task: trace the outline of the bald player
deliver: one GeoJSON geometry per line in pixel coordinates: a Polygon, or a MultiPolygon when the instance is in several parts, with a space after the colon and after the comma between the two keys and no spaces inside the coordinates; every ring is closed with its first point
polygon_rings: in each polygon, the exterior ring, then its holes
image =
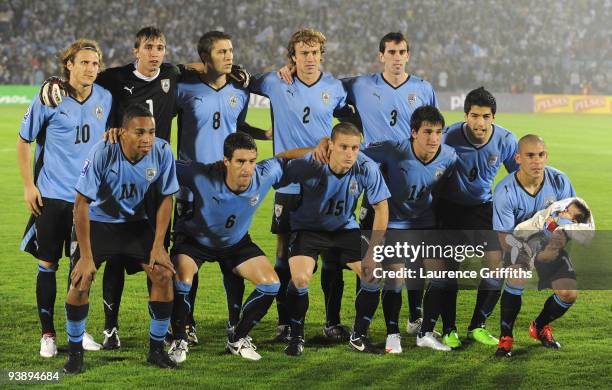
{"type": "MultiPolygon", "coordinates": [[[[515,226],[533,216],[536,212],[545,208],[555,201],[576,196],[575,192],[567,175],[557,169],[547,166],[548,156],[546,144],[542,138],[536,135],[530,134],[520,138],[516,160],[520,169],[506,177],[496,186],[493,197],[493,229],[497,231],[505,261],[508,261],[509,247],[505,240],[515,226]]],[[[556,349],[560,348],[560,344],[554,339],[550,323],[564,315],[577,299],[576,275],[568,254],[565,249],[568,240],[561,231],[553,233],[550,243],[536,256],[534,264],[539,278],[538,289],[552,289],[553,293],[546,301],[542,310],[535,320],[531,322],[529,332],[531,337],[541,342],[544,347],[556,349]]],[[[525,279],[507,279],[501,299],[501,335],[495,356],[510,357],[513,341],[513,326],[521,307],[525,279]]],[[[523,264],[514,264],[513,268],[528,267],[523,264]]]]}

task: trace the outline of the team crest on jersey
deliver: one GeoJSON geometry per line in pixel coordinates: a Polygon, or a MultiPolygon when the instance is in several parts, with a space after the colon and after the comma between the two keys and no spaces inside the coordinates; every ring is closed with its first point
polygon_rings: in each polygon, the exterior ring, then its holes
{"type": "Polygon", "coordinates": [[[102,106],[101,105],[97,105],[95,109],[95,114],[98,120],[101,120],[103,116],[104,111],[102,106]]]}
{"type": "Polygon", "coordinates": [[[80,173],[81,178],[82,177],[86,177],[85,176],[88,170],[91,163],[90,160],[86,159],[84,162],[84,164],[80,173]]]}
{"type": "Polygon", "coordinates": [[[349,186],[349,189],[351,193],[355,195],[358,194],[358,185],[356,181],[357,180],[351,179],[349,186]]]}
{"type": "Polygon", "coordinates": [[[416,94],[408,94],[407,98],[408,102],[411,106],[413,106],[417,103],[417,99],[416,94]]]}
{"type": "Polygon", "coordinates": [[[255,206],[258,203],[259,199],[259,194],[257,194],[253,196],[249,199],[249,203],[251,206],[255,206]]]}
{"type": "Polygon", "coordinates": [[[437,168],[434,174],[435,179],[438,180],[442,177],[444,173],[444,169],[442,168],[437,168]]]}
{"type": "Polygon", "coordinates": [[[544,207],[546,208],[550,206],[550,205],[556,201],[557,200],[553,197],[546,197],[544,201],[544,207]]]}
{"type": "Polygon", "coordinates": [[[327,91],[323,91],[321,94],[321,96],[322,100],[325,105],[329,105],[330,103],[330,95],[327,91]]]}
{"type": "Polygon", "coordinates": [[[237,106],[238,102],[238,97],[235,95],[231,95],[229,99],[229,103],[230,107],[235,108],[237,106]]]}
{"type": "Polygon", "coordinates": [[[282,214],[283,209],[283,205],[277,204],[275,204],[274,207],[274,216],[279,219],[282,214]]]}
{"type": "Polygon", "coordinates": [[[154,178],[156,174],[156,169],[154,168],[146,168],[145,171],[145,177],[147,181],[152,181],[154,178]]]}
{"type": "Polygon", "coordinates": [[[162,89],[165,93],[168,93],[170,88],[170,79],[162,79],[161,81],[161,85],[162,89]]]}
{"type": "Polygon", "coordinates": [[[495,166],[497,163],[498,159],[498,155],[493,155],[493,154],[488,156],[488,165],[491,166],[495,166]]]}

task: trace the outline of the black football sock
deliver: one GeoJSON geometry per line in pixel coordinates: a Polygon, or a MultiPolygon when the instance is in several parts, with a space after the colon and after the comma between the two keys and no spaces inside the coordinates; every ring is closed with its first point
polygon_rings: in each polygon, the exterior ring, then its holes
{"type": "Polygon", "coordinates": [[[409,313],[409,322],[415,322],[419,318],[423,318],[422,308],[423,300],[423,296],[424,292],[422,288],[417,290],[408,290],[407,292],[409,313]]]}
{"type": "Polygon", "coordinates": [[[291,275],[288,260],[283,258],[277,257],[274,269],[278,276],[280,281],[280,287],[276,299],[278,318],[278,325],[290,325],[289,313],[289,309],[286,303],[288,292],[288,286],[291,279],[291,275]]]}
{"type": "Polygon", "coordinates": [[[286,302],[289,312],[291,331],[290,333],[291,337],[304,337],[304,324],[306,313],[308,309],[309,303],[308,287],[302,288],[296,288],[290,281],[287,290],[287,297],[286,302]]]}
{"type": "Polygon", "coordinates": [[[445,292],[446,294],[444,282],[433,280],[431,280],[427,289],[424,294],[423,303],[423,320],[419,336],[422,337],[428,332],[433,332],[438,318],[441,314],[444,306],[445,292]]]}
{"type": "Polygon", "coordinates": [[[479,327],[484,327],[487,319],[491,314],[495,307],[501,295],[501,288],[503,284],[503,279],[485,278],[481,280],[478,289],[476,303],[474,309],[472,318],[468,330],[472,330],[479,327]]]}
{"type": "Polygon", "coordinates": [[[451,331],[456,329],[456,310],[458,291],[457,280],[451,280],[446,282],[447,286],[445,293],[445,297],[443,301],[443,306],[441,314],[443,325],[443,334],[447,334],[451,331]]]}
{"type": "Polygon", "coordinates": [[[191,304],[189,300],[189,293],[192,287],[192,285],[179,281],[174,281],[174,303],[173,305],[171,321],[173,333],[173,338],[176,340],[180,339],[187,340],[186,327],[189,321],[188,316],[191,308],[191,304]]]}
{"type": "Polygon", "coordinates": [[[250,295],[243,306],[242,317],[236,326],[233,338],[233,342],[247,336],[250,331],[265,315],[272,304],[280,286],[280,283],[274,283],[272,284],[258,284],[255,289],[250,295]]]}
{"type": "Polygon", "coordinates": [[[382,305],[387,331],[387,335],[400,333],[399,326],[399,318],[402,302],[402,287],[395,289],[384,289],[382,293],[382,305]]]}
{"type": "Polygon", "coordinates": [[[500,309],[500,323],[501,335],[502,337],[507,336],[513,337],[513,329],[514,323],[521,309],[523,288],[521,287],[516,287],[506,284],[503,292],[501,296],[500,309]]]}
{"type": "Polygon", "coordinates": [[[149,301],[148,308],[149,306],[150,322],[150,329],[149,334],[150,340],[150,351],[163,349],[165,337],[167,333],[172,311],[173,301],[166,302],[158,301],[149,301]]]}
{"type": "Polygon", "coordinates": [[[52,267],[48,268],[38,264],[38,271],[36,283],[36,296],[39,319],[41,324],[42,334],[51,334],[55,335],[54,320],[54,306],[57,292],[56,281],[56,276],[57,264],[54,264],[52,267]]]}
{"type": "Polygon", "coordinates": [[[125,273],[123,264],[117,259],[112,259],[106,262],[103,278],[103,298],[105,321],[105,329],[109,330],[114,327],[118,327],[118,317],[122,294],[123,293],[125,278],[125,273]]]}
{"type": "Polygon", "coordinates": [[[541,312],[535,320],[535,326],[539,331],[545,326],[564,315],[569,309],[573,304],[562,301],[555,293],[547,299],[541,312]]]}
{"type": "Polygon", "coordinates": [[[361,286],[355,298],[355,306],[356,314],[353,329],[353,337],[359,337],[366,336],[371,322],[372,321],[380,300],[380,286],[377,284],[372,284],[361,281],[361,286]]]}
{"type": "Polygon", "coordinates": [[[321,272],[321,286],[324,294],[324,298],[326,315],[326,326],[331,326],[340,324],[340,315],[344,284],[342,268],[332,267],[327,267],[324,265],[321,272]]]}
{"type": "Polygon", "coordinates": [[[65,302],[66,322],[66,327],[69,343],[69,348],[70,352],[83,352],[83,347],[82,342],[85,331],[87,317],[89,308],[89,304],[79,305],[72,305],[65,302]]]}
{"type": "Polygon", "coordinates": [[[245,288],[244,280],[241,276],[237,275],[232,272],[223,272],[223,284],[226,292],[228,312],[228,326],[236,326],[240,320],[240,317],[242,309],[242,304],[245,288]]]}
{"type": "Polygon", "coordinates": [[[189,293],[189,299],[190,309],[188,313],[187,322],[188,325],[195,326],[194,312],[195,308],[195,302],[199,284],[199,272],[193,276],[192,282],[191,289],[189,293]]]}

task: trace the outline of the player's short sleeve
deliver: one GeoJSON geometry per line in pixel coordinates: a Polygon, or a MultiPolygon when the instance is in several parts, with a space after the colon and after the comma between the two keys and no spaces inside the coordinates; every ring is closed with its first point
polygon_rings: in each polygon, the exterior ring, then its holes
{"type": "Polygon", "coordinates": [[[275,184],[274,188],[276,189],[281,188],[293,183],[302,183],[311,178],[315,174],[317,173],[315,166],[321,164],[313,160],[312,153],[308,153],[301,158],[293,159],[285,161],[283,168],[283,174],[279,182],[275,184]]]}
{"type": "Polygon", "coordinates": [[[559,192],[558,198],[559,200],[573,197],[577,197],[575,191],[570,181],[568,176],[563,173],[559,172],[552,178],[555,182],[555,186],[556,186],[559,192]]]}
{"type": "Polygon", "coordinates": [[[160,193],[166,196],[171,195],[179,191],[179,186],[177,176],[175,159],[172,153],[170,145],[164,142],[165,147],[162,148],[162,159],[159,167],[160,171],[160,175],[157,180],[157,186],[160,193]]]}
{"type": "Polygon", "coordinates": [[[365,182],[364,185],[369,202],[374,205],[382,201],[391,197],[391,195],[385,183],[382,175],[377,165],[371,161],[366,161],[364,165],[365,170],[364,175],[365,182]]]}
{"type": "Polygon", "coordinates": [[[384,141],[380,142],[374,142],[367,145],[362,151],[368,157],[378,163],[385,163],[390,156],[394,154],[394,148],[399,143],[396,141],[384,141]]]}
{"type": "Polygon", "coordinates": [[[504,148],[502,157],[504,166],[509,174],[519,169],[519,165],[516,161],[515,156],[518,152],[518,143],[516,137],[513,133],[509,132],[505,135],[503,142],[503,148],[504,148]]]}
{"type": "Polygon", "coordinates": [[[260,73],[252,76],[248,87],[250,92],[260,95],[268,96],[271,89],[271,85],[275,82],[274,78],[278,78],[277,77],[274,72],[270,72],[266,73],[260,73]]]}
{"type": "Polygon", "coordinates": [[[84,162],[76,185],[75,190],[82,195],[92,201],[96,199],[103,175],[103,168],[105,164],[104,158],[108,154],[104,152],[104,141],[100,141],[100,143],[93,146],[84,162]]]}
{"type": "Polygon", "coordinates": [[[277,186],[281,183],[284,172],[284,168],[287,164],[288,160],[275,157],[268,159],[264,160],[257,163],[257,168],[260,174],[265,180],[269,180],[272,184],[274,188],[281,188],[277,186]]]}
{"type": "Polygon", "coordinates": [[[245,123],[246,121],[246,117],[248,112],[248,108],[250,97],[250,93],[247,92],[249,91],[245,91],[245,95],[244,104],[240,113],[238,117],[237,122],[238,124],[245,123]]]}
{"type": "Polygon", "coordinates": [[[37,94],[32,101],[22,120],[19,131],[19,136],[27,142],[33,142],[37,137],[40,131],[44,126],[45,122],[50,114],[48,108],[42,105],[37,94]]]}
{"type": "Polygon", "coordinates": [[[493,222],[492,220],[493,230],[500,232],[511,233],[516,225],[515,221],[513,200],[514,198],[511,194],[508,188],[508,185],[502,182],[496,186],[493,196],[493,222]]]}
{"type": "Polygon", "coordinates": [[[336,83],[335,88],[335,93],[336,103],[334,107],[335,110],[339,110],[343,108],[347,105],[347,92],[342,83],[338,80],[336,83]]]}
{"type": "Polygon", "coordinates": [[[195,163],[190,160],[189,161],[185,160],[177,160],[175,163],[177,179],[180,186],[191,187],[193,186],[194,178],[195,166],[194,168],[195,163]]]}

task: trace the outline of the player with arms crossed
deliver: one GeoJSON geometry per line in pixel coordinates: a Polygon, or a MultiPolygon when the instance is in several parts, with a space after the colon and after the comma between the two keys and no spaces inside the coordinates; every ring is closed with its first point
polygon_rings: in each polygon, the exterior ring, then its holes
{"type": "MultiPolygon", "coordinates": [[[[577,196],[568,177],[563,172],[547,166],[548,155],[546,145],[541,137],[529,133],[519,140],[516,158],[519,168],[515,173],[509,175],[497,184],[493,197],[493,229],[499,233],[499,239],[506,258],[510,253],[510,248],[506,241],[506,237],[520,223],[530,218],[537,212],[560,200],[577,196]]],[[[534,263],[539,278],[538,289],[552,288],[553,293],[546,301],[542,310],[536,319],[530,323],[529,335],[539,341],[547,348],[560,349],[560,344],[554,339],[550,323],[564,315],[577,299],[577,291],[576,276],[568,254],[564,248],[568,240],[560,229],[554,232],[548,245],[536,256],[534,263]]],[[[495,356],[510,357],[513,343],[513,326],[521,307],[525,279],[507,279],[501,298],[500,311],[501,335],[495,356]]]]}
{"type": "MultiPolygon", "coordinates": [[[[112,103],[111,95],[107,90],[93,83],[102,64],[102,52],[95,41],[82,39],[71,44],[61,55],[61,65],[64,77],[68,80],[66,86],[68,96],[61,105],[55,108],[44,106],[41,101],[46,91],[41,89],[41,98],[35,97],[25,115],[20,128],[17,149],[18,164],[24,184],[24,199],[32,214],[20,248],[30,253],[39,260],[36,287],[37,306],[42,329],[40,354],[43,358],[57,355],[53,318],[56,293],[56,273],[63,249],[68,255],[73,219],[72,211],[76,193],[74,189],[80,168],[93,145],[101,139],[105,131],[112,103]],[[32,174],[30,160],[31,146],[32,141],[37,142],[35,155],[34,174],[32,174]]],[[[98,350],[101,346],[94,342],[90,335],[86,334],[83,340],[85,350],[98,350]]]]}
{"type": "MultiPolygon", "coordinates": [[[[452,173],[458,156],[451,147],[441,144],[444,118],[436,107],[427,105],[416,109],[411,117],[411,137],[400,141],[386,141],[373,144],[363,150],[364,154],[381,164],[387,174],[387,182],[391,195],[389,202],[389,225],[388,246],[394,241],[405,242],[418,245],[422,242],[431,243],[435,221],[433,202],[435,194],[452,173]]],[[[424,313],[423,320],[417,335],[417,346],[447,351],[452,349],[439,341],[433,330],[438,317],[441,314],[444,322],[454,314],[455,307],[447,305],[449,298],[457,288],[455,280],[435,279],[429,281],[429,286],[423,298],[424,313]]],[[[403,281],[398,278],[391,283],[387,283],[383,296],[383,306],[387,331],[386,351],[390,353],[402,353],[398,324],[401,306],[401,286],[403,281]],[[385,296],[392,293],[399,294],[399,298],[385,300],[385,296]]],[[[418,272],[419,268],[432,268],[443,262],[438,259],[428,259],[421,256],[417,259],[398,259],[406,262],[405,266],[418,272]]],[[[422,285],[424,281],[419,276],[418,280],[406,280],[409,290],[412,284],[422,285]]]]}
{"type": "Polygon", "coordinates": [[[176,368],[175,364],[163,350],[163,343],[171,316],[173,297],[172,280],[174,269],[164,245],[164,240],[172,209],[172,195],[178,191],[174,159],[169,143],[155,137],[155,123],[152,115],[145,105],[134,105],[126,108],[118,143],[103,141],[95,145],[85,162],[76,186],[77,195],[74,208],[76,234],[79,246],[70,259],[75,263],[71,275],[71,285],[66,298],[67,333],[69,340],[69,356],[63,370],[68,373],[80,373],[83,369],[83,351],[81,342],[89,307],[89,290],[97,269],[106,259],[113,256],[121,260],[127,272],[131,274],[142,270],[146,272],[151,284],[149,296],[150,330],[150,347],[147,361],[162,368],[176,368]],[[155,231],[148,222],[143,202],[147,191],[151,186],[157,186],[160,194],[164,196],[156,214],[156,226],[155,231]]]}
{"type": "Polygon", "coordinates": [[[356,316],[352,334],[349,341],[351,347],[357,351],[369,353],[381,353],[368,341],[367,332],[379,302],[380,288],[372,276],[373,262],[371,255],[372,247],[378,244],[387,228],[388,214],[387,200],[390,196],[378,167],[374,162],[359,152],[361,133],[354,125],[344,122],[334,126],[329,143],[330,154],[328,165],[315,161],[311,155],[290,162],[285,170],[286,180],[301,183],[302,197],[300,206],[291,213],[291,236],[289,249],[291,278],[287,291],[287,304],[290,314],[290,339],[284,353],[291,356],[300,356],[304,347],[304,323],[309,301],[308,286],[316,266],[316,260],[322,251],[335,251],[340,260],[361,277],[361,285],[355,300],[356,316]],[[372,202],[375,213],[373,228],[375,232],[370,241],[370,247],[362,265],[361,235],[354,213],[359,197],[365,190],[372,202]]]}
{"type": "MultiPolygon", "coordinates": [[[[325,50],[326,37],[320,32],[312,29],[303,29],[295,32],[290,39],[288,45],[288,60],[297,68],[293,84],[288,85],[273,72],[254,76],[249,87],[251,92],[268,97],[270,101],[272,118],[274,150],[275,154],[291,149],[309,147],[318,143],[320,139],[330,135],[334,111],[346,107],[346,94],[339,80],[335,79],[331,74],[322,72],[320,68],[325,50]]],[[[284,301],[287,284],[290,279],[288,260],[288,242],[290,230],[290,214],[300,202],[300,188],[298,184],[293,184],[287,187],[279,189],[275,194],[271,231],[277,235],[277,245],[275,270],[280,277],[281,287],[277,296],[277,307],[279,318],[279,324],[277,330],[277,340],[285,340],[289,332],[289,320],[288,309],[284,301]]],[[[341,325],[339,315],[342,290],[330,288],[331,284],[342,271],[323,267],[322,281],[327,311],[337,313],[330,317],[329,313],[324,331],[327,337],[344,339],[349,336],[347,328],[341,325]]],[[[321,161],[326,159],[318,149],[314,152],[321,161]]]]}
{"type": "MultiPolygon", "coordinates": [[[[485,256],[489,269],[499,268],[502,264],[500,249],[496,234],[492,229],[493,211],[492,196],[494,179],[503,164],[509,174],[519,168],[515,160],[517,141],[515,135],[506,129],[494,123],[497,105],[494,96],[482,87],[468,92],[464,104],[465,121],[453,124],[444,130],[444,143],[454,148],[458,156],[457,165],[445,188],[441,191],[437,209],[437,215],[440,221],[441,228],[462,231],[460,241],[467,239],[475,245],[487,242],[485,256]]],[[[501,294],[503,279],[489,278],[481,280],[471,322],[468,328],[468,338],[487,345],[497,345],[498,341],[485,327],[486,320],[493,310],[501,294]]],[[[448,321],[448,329],[444,329],[445,339],[450,347],[457,348],[461,346],[454,317],[448,321]]],[[[452,294],[450,304],[456,305],[457,294],[452,294]]]]}

